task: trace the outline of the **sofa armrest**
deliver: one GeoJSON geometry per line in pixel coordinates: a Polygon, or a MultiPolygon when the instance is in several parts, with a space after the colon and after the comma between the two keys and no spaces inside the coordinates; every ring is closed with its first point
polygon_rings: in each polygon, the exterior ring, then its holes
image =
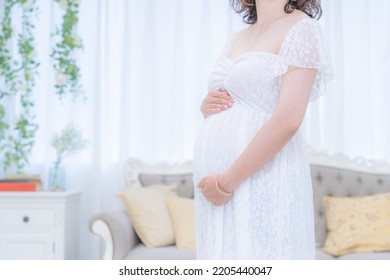
{"type": "Polygon", "coordinates": [[[119,212],[105,212],[94,215],[90,220],[90,230],[94,233],[100,236],[103,240],[105,245],[103,259],[107,260],[124,259],[132,248],[134,248],[140,241],[132,226],[130,219],[125,211],[119,212]]]}

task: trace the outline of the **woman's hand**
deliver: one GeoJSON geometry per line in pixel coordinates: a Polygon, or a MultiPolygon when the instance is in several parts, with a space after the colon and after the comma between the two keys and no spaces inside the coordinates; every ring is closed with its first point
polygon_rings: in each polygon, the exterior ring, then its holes
{"type": "Polygon", "coordinates": [[[230,96],[226,90],[217,90],[213,91],[210,91],[207,95],[202,102],[200,109],[204,117],[205,118],[212,114],[214,114],[231,107],[233,103],[233,99],[230,96]]]}
{"type": "Polygon", "coordinates": [[[227,188],[221,184],[222,180],[224,183],[225,179],[220,177],[225,175],[223,174],[215,174],[204,177],[201,181],[200,181],[197,187],[200,188],[203,195],[207,200],[215,206],[219,206],[224,204],[230,199],[233,194],[234,189],[230,188],[231,187],[227,188]],[[219,186],[221,190],[221,191],[218,190],[216,186],[216,182],[217,176],[219,176],[218,178],[219,186]],[[231,193],[229,196],[223,191],[231,193]]]}

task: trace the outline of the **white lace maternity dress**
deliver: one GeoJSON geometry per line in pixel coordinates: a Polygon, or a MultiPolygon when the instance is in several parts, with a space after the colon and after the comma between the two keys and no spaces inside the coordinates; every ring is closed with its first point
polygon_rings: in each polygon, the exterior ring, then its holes
{"type": "MultiPolygon", "coordinates": [[[[224,206],[214,206],[204,198],[199,189],[195,187],[197,259],[314,259],[315,249],[313,201],[311,179],[305,144],[299,130],[277,155],[241,184],[235,191],[231,199],[224,206]]],[[[324,91],[325,82],[332,76],[324,50],[321,25],[315,19],[307,18],[300,20],[289,29],[278,54],[257,51],[245,53],[233,60],[228,58],[232,37],[216,62],[208,84],[208,89],[226,89],[234,100],[233,106],[225,111],[208,116],[201,125],[196,138],[193,155],[193,182],[196,187],[200,180],[207,175],[221,173],[230,167],[247,146],[260,128],[272,114],[277,104],[283,74],[287,71],[289,65],[305,68],[316,68],[318,71],[309,101],[315,101],[324,91]]]]}

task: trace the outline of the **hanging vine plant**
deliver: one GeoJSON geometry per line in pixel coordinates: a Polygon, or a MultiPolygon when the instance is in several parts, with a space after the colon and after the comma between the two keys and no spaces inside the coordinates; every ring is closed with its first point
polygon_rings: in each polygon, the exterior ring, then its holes
{"type": "Polygon", "coordinates": [[[0,98],[10,94],[11,89],[10,87],[13,83],[15,75],[14,68],[13,70],[12,60],[8,46],[10,40],[13,34],[13,31],[11,25],[11,13],[13,8],[17,3],[17,1],[13,0],[4,2],[4,14],[2,22],[0,22],[0,86],[0,98]]]}
{"type": "Polygon", "coordinates": [[[35,135],[38,125],[34,122],[35,116],[33,111],[34,105],[34,100],[32,94],[39,64],[36,60],[36,52],[34,48],[34,37],[32,32],[34,28],[33,22],[33,18],[37,16],[38,9],[36,5],[36,0],[5,0],[4,17],[0,27],[0,118],[0,152],[4,157],[3,168],[6,170],[11,167],[15,167],[19,173],[28,163],[28,158],[31,153],[35,140],[35,135]],[[22,12],[22,30],[17,35],[18,59],[11,56],[9,45],[15,31],[12,28],[11,15],[14,8],[20,8],[22,12]],[[5,111],[5,104],[12,99],[18,104],[17,113],[13,116],[10,111],[5,111]]]}
{"type": "Polygon", "coordinates": [[[8,47],[9,41],[12,36],[11,19],[11,13],[12,9],[16,3],[16,1],[6,1],[4,4],[4,14],[3,19],[0,23],[0,153],[2,152],[6,137],[6,133],[9,128],[9,126],[6,120],[6,113],[4,103],[4,97],[11,94],[10,89],[12,86],[14,79],[14,74],[11,56],[10,57],[10,52],[8,47]]]}
{"type": "Polygon", "coordinates": [[[64,12],[63,20],[61,26],[55,30],[53,36],[56,40],[51,56],[55,71],[55,84],[56,92],[60,97],[69,92],[75,96],[82,95],[80,80],[80,69],[76,62],[75,55],[78,49],[83,49],[82,41],[77,34],[77,29],[79,10],[79,0],[54,0],[64,12]]]}

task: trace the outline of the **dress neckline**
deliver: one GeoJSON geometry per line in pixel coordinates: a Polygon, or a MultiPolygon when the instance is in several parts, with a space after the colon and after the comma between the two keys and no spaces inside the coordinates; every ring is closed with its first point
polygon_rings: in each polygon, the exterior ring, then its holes
{"type": "Polygon", "coordinates": [[[236,58],[232,59],[228,56],[231,51],[232,47],[232,43],[235,38],[239,32],[239,31],[235,32],[231,37],[228,46],[227,50],[225,52],[225,59],[234,64],[238,61],[243,58],[252,56],[253,55],[267,55],[276,57],[280,57],[285,45],[287,40],[291,35],[292,32],[295,28],[297,26],[301,23],[307,20],[313,21],[315,20],[309,17],[305,17],[305,18],[299,20],[292,25],[287,32],[284,38],[283,39],[281,46],[278,53],[274,53],[269,51],[250,51],[244,52],[237,56],[236,58]]]}

